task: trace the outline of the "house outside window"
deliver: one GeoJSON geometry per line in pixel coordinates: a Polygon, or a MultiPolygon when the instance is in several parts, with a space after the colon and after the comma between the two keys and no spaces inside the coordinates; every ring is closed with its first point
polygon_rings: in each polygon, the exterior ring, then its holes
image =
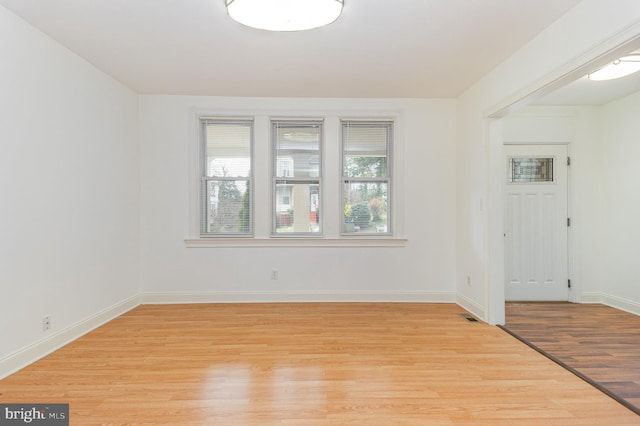
{"type": "Polygon", "coordinates": [[[253,232],[253,204],[251,192],[252,182],[252,155],[253,121],[249,119],[204,118],[200,120],[202,141],[201,172],[201,236],[251,236],[253,232]]]}
{"type": "Polygon", "coordinates": [[[342,179],[343,235],[384,234],[391,234],[391,159],[393,135],[393,121],[376,121],[342,120],[342,179]]]}
{"type": "Polygon", "coordinates": [[[273,224],[272,235],[321,235],[322,231],[320,210],[321,176],[321,152],[323,124],[322,120],[271,120],[273,155],[273,224]]]}

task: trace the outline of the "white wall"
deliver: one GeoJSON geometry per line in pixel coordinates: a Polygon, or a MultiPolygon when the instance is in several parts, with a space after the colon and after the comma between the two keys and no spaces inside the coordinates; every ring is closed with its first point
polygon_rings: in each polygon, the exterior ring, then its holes
{"type": "Polygon", "coordinates": [[[638,163],[640,158],[640,119],[640,91],[630,96],[603,106],[602,169],[602,204],[603,208],[602,227],[602,284],[600,289],[606,302],[640,314],[640,263],[638,259],[640,240],[640,227],[638,223],[640,216],[640,175],[638,163]]]}
{"type": "Polygon", "coordinates": [[[588,294],[595,291],[602,286],[602,265],[601,258],[603,250],[602,243],[602,172],[603,168],[601,148],[602,134],[601,107],[580,107],[570,109],[576,112],[573,121],[575,128],[574,139],[568,149],[572,160],[569,169],[569,214],[571,218],[571,227],[569,231],[569,275],[572,282],[571,300],[578,302],[588,301],[588,294]]]}
{"type": "MultiPolygon", "coordinates": [[[[142,249],[143,290],[147,300],[161,301],[342,300],[388,300],[453,301],[455,293],[455,100],[264,99],[164,96],[141,96],[141,105],[142,249]],[[255,191],[257,210],[268,211],[270,179],[267,172],[269,149],[264,129],[269,115],[296,114],[311,116],[326,113],[328,123],[342,114],[353,116],[368,111],[373,114],[383,111],[399,114],[398,147],[404,184],[404,235],[408,240],[404,247],[323,247],[280,247],[186,248],[184,239],[189,237],[189,192],[193,190],[189,162],[189,144],[198,143],[191,127],[195,110],[240,115],[256,115],[256,138],[255,191]],[[279,269],[279,280],[270,280],[271,268],[279,269]]],[[[338,166],[335,162],[325,165],[325,204],[332,199],[334,208],[338,209],[338,166]]],[[[325,152],[338,152],[337,133],[332,136],[327,132],[325,152]]],[[[260,215],[256,219],[256,233],[267,233],[268,216],[260,215]]]]}
{"type": "Polygon", "coordinates": [[[137,96],[0,6],[0,210],[0,325],[0,377],[52,348],[37,347],[39,343],[58,335],[57,345],[72,335],[74,327],[127,300],[138,293],[138,197],[137,96]],[[44,315],[51,315],[52,329],[43,333],[41,320],[44,315]]]}
{"type": "MultiPolygon", "coordinates": [[[[491,137],[491,121],[488,116],[520,101],[536,90],[555,84],[568,74],[620,46],[640,33],[640,3],[635,0],[622,0],[611,3],[598,0],[584,0],[459,97],[458,118],[457,206],[458,210],[457,267],[457,286],[459,302],[492,323],[502,323],[504,319],[504,299],[498,290],[504,288],[502,171],[498,165],[502,162],[501,137],[491,137]],[[466,282],[467,274],[471,276],[471,287],[466,282]]],[[[497,132],[500,126],[492,126],[497,132]]]]}

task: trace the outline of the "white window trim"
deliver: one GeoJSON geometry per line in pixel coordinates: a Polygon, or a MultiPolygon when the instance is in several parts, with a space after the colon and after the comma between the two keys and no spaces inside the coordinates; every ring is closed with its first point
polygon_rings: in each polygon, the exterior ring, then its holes
{"type": "Polygon", "coordinates": [[[186,219],[186,230],[185,247],[191,248],[256,247],[303,247],[315,248],[326,247],[339,248],[362,247],[404,247],[408,240],[405,236],[404,223],[404,151],[403,118],[401,110],[337,110],[333,109],[311,110],[273,110],[249,109],[232,110],[192,108],[189,112],[188,159],[187,174],[188,215],[186,219]],[[254,203],[253,235],[200,237],[200,230],[200,131],[199,127],[200,119],[207,117],[246,119],[253,116],[254,122],[253,161],[253,173],[254,185],[252,194],[254,203]],[[323,190],[321,202],[324,206],[323,236],[271,236],[271,167],[270,120],[275,117],[305,119],[316,117],[324,117],[324,141],[334,140],[338,143],[323,143],[323,190]],[[342,235],[342,202],[338,197],[326,193],[332,193],[341,191],[342,172],[341,168],[340,126],[341,120],[394,121],[392,197],[394,196],[391,229],[394,234],[342,235]],[[264,212],[258,206],[268,206],[264,212]]]}
{"type": "Polygon", "coordinates": [[[185,245],[189,248],[213,248],[236,247],[249,247],[253,248],[268,247],[286,247],[295,248],[299,247],[320,248],[341,248],[364,247],[404,247],[408,240],[405,238],[376,238],[362,237],[334,238],[300,237],[248,238],[243,239],[235,238],[211,238],[185,239],[185,245]]]}

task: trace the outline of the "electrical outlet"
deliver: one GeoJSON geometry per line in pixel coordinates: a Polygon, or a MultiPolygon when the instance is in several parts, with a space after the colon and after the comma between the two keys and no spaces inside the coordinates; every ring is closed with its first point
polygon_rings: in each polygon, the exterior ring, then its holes
{"type": "Polygon", "coordinates": [[[49,316],[44,316],[42,319],[42,330],[45,331],[49,330],[51,327],[51,317],[49,316]]]}
{"type": "Polygon", "coordinates": [[[467,276],[467,285],[470,286],[471,286],[471,278],[469,274],[467,276]]]}
{"type": "Polygon", "coordinates": [[[271,274],[271,279],[274,280],[278,280],[278,275],[279,277],[278,270],[276,269],[272,269],[271,274]]]}

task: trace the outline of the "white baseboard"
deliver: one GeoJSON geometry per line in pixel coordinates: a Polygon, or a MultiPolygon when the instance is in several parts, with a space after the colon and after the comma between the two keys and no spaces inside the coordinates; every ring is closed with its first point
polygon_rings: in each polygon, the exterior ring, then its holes
{"type": "Polygon", "coordinates": [[[169,304],[192,303],[267,303],[290,302],[408,302],[431,303],[456,303],[456,292],[403,292],[399,293],[379,292],[312,293],[308,292],[192,292],[188,293],[166,292],[150,292],[141,294],[141,304],[169,304]]]}
{"type": "Polygon", "coordinates": [[[485,312],[483,307],[474,301],[460,294],[456,294],[456,303],[468,311],[479,319],[485,321],[485,312]]]}
{"type": "Polygon", "coordinates": [[[599,303],[640,316],[640,303],[627,299],[600,292],[582,292],[581,303],[599,303]]]}
{"type": "Polygon", "coordinates": [[[603,297],[604,294],[600,292],[583,292],[578,303],[586,303],[584,304],[593,303],[602,303],[603,297]]]}
{"type": "Polygon", "coordinates": [[[75,324],[74,324],[5,357],[0,360],[0,379],[4,378],[51,353],[102,325],[134,308],[139,305],[139,296],[136,295],[101,311],[75,324]]]}

